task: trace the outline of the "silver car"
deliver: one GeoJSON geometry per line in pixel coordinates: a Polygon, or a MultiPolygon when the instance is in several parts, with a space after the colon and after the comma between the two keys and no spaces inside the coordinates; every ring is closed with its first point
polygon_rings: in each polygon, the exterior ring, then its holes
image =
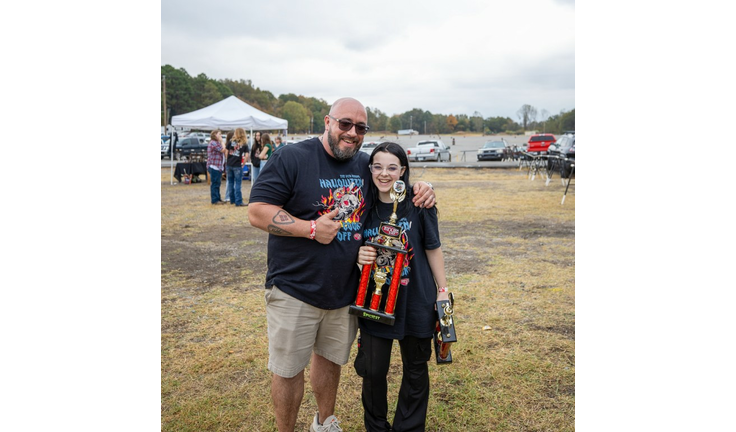
{"type": "Polygon", "coordinates": [[[408,161],[413,162],[432,161],[441,162],[445,161],[450,162],[452,161],[450,149],[440,140],[428,140],[424,141],[419,141],[415,147],[410,148],[406,150],[408,161]]]}
{"type": "Polygon", "coordinates": [[[507,147],[506,142],[501,140],[495,140],[491,141],[487,141],[482,148],[477,150],[477,161],[490,160],[496,160],[501,161],[504,156],[504,152],[507,147]]]}
{"type": "Polygon", "coordinates": [[[377,146],[383,142],[379,141],[364,141],[360,149],[360,151],[366,153],[370,155],[377,146]]]}

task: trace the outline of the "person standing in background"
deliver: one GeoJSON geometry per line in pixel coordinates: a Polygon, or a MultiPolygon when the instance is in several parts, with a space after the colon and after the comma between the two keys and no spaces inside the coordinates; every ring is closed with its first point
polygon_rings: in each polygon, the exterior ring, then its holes
{"type": "Polygon", "coordinates": [[[261,140],[261,132],[257,130],[254,134],[254,137],[251,144],[250,154],[250,158],[252,166],[251,179],[251,184],[255,183],[256,180],[260,172],[260,166],[261,161],[259,156],[262,149],[261,140]]]}
{"type": "Polygon", "coordinates": [[[267,133],[262,135],[261,143],[263,147],[259,156],[261,160],[261,168],[265,168],[266,164],[268,160],[271,156],[274,150],[274,145],[270,139],[270,135],[267,133]]]}
{"type": "Polygon", "coordinates": [[[231,198],[231,204],[239,207],[243,207],[249,205],[243,203],[242,193],[241,189],[243,174],[242,170],[244,158],[248,156],[248,147],[244,129],[238,127],[233,134],[235,138],[227,142],[227,183],[228,193],[231,198]]]}
{"type": "Polygon", "coordinates": [[[282,142],[282,138],[279,136],[277,136],[274,140],[274,151],[278,150],[279,149],[285,145],[282,142]]]}
{"type": "MultiPolygon", "coordinates": [[[[225,202],[235,203],[231,197],[231,192],[232,180],[227,169],[227,159],[226,161],[226,167],[225,171],[226,179],[226,191],[225,202]]],[[[235,131],[229,131],[226,136],[225,140],[223,144],[224,144],[227,150],[232,139],[235,131]]],[[[229,154],[226,154],[226,157],[229,157],[229,154]]]]}
{"type": "Polygon", "coordinates": [[[211,132],[209,144],[207,148],[207,167],[211,182],[210,181],[211,204],[215,205],[224,204],[224,201],[221,200],[220,189],[222,174],[224,167],[224,156],[226,151],[221,142],[222,139],[220,130],[216,129],[211,132]]]}

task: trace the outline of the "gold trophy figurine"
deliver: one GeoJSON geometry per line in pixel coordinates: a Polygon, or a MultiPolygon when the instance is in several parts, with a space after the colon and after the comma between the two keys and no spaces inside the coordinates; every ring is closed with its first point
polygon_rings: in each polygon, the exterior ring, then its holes
{"type": "MultiPolygon", "coordinates": [[[[380,301],[382,294],[382,288],[385,283],[387,277],[387,273],[376,268],[374,275],[375,290],[372,296],[380,301]]],[[[378,310],[378,305],[373,306],[373,302],[371,302],[371,310],[376,311],[378,310]]]]}
{"type": "Polygon", "coordinates": [[[406,196],[406,186],[404,182],[398,179],[393,185],[392,189],[390,192],[390,196],[393,201],[393,210],[389,223],[393,225],[396,223],[397,216],[396,212],[398,204],[404,200],[406,196]]]}
{"type": "Polygon", "coordinates": [[[350,307],[349,312],[361,318],[373,320],[393,326],[395,319],[394,314],[403,264],[407,252],[401,245],[400,241],[403,230],[396,224],[398,203],[403,201],[406,196],[406,184],[398,179],[394,184],[390,193],[393,203],[393,211],[388,222],[380,222],[379,233],[374,242],[366,242],[366,244],[383,250],[387,253],[395,255],[393,268],[386,266],[379,267],[375,261],[372,265],[363,265],[362,273],[355,304],[350,307]],[[387,295],[383,311],[380,310],[381,301],[383,296],[383,287],[386,282],[388,274],[392,274],[391,283],[387,295]],[[367,288],[370,278],[371,271],[373,271],[375,288],[368,301],[369,307],[365,308],[368,295],[367,288]]]}
{"type": "Polygon", "coordinates": [[[454,295],[450,292],[448,300],[436,301],[438,321],[435,333],[433,338],[434,340],[436,360],[437,364],[452,363],[452,356],[450,348],[450,344],[456,342],[457,340],[453,318],[455,300],[454,295]]]}

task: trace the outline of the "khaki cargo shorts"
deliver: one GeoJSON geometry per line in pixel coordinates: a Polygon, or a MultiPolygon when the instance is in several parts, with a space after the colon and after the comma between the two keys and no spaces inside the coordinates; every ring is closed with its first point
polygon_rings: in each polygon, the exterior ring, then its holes
{"type": "Polygon", "coordinates": [[[308,366],[312,352],[342,366],[348,362],[351,347],[357,332],[357,318],[349,313],[349,306],[334,310],[319,309],[294,298],[275,287],[266,290],[265,296],[269,345],[269,354],[268,369],[275,374],[285,378],[294,377],[308,366]]]}

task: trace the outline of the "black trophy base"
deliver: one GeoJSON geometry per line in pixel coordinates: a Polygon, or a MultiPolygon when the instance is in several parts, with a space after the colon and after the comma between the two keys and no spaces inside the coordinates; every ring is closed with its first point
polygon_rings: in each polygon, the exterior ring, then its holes
{"type": "Polygon", "coordinates": [[[447,349],[447,356],[444,358],[441,357],[441,347],[442,343],[438,339],[437,334],[435,334],[433,339],[434,343],[436,363],[439,364],[445,364],[452,363],[452,356],[451,349],[447,349]]]}
{"type": "Polygon", "coordinates": [[[392,315],[387,314],[383,312],[370,310],[370,309],[359,307],[355,305],[351,305],[349,309],[349,313],[357,316],[364,319],[381,323],[393,326],[396,318],[392,315]]]}

